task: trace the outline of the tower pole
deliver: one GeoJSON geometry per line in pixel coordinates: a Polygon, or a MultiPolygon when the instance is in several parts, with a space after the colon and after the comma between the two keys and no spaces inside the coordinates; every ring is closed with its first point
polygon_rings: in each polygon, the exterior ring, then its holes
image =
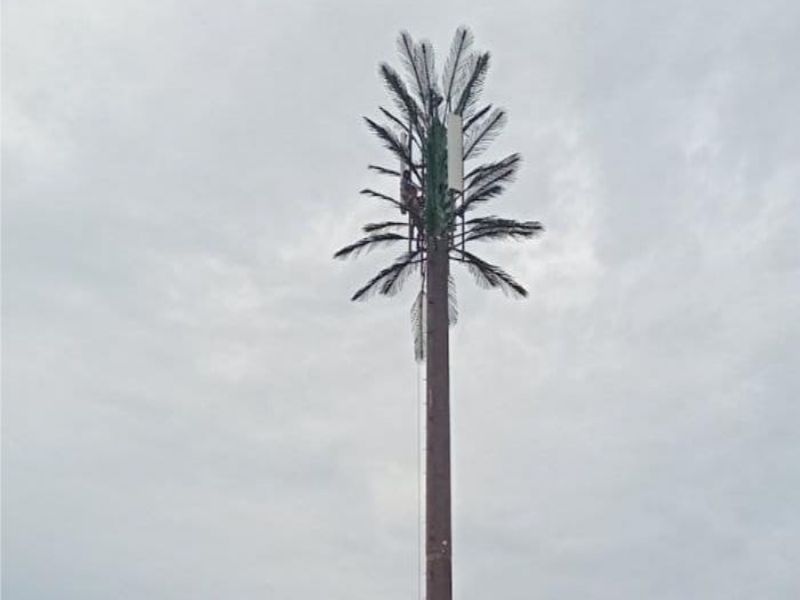
{"type": "Polygon", "coordinates": [[[448,301],[449,258],[448,254],[449,236],[446,232],[437,238],[428,240],[428,250],[426,259],[427,273],[427,321],[426,376],[427,383],[426,410],[426,600],[452,600],[451,474],[450,449],[449,362],[448,301]]]}
{"type": "Polygon", "coordinates": [[[426,302],[426,379],[427,383],[426,406],[426,600],[452,600],[452,548],[449,356],[449,251],[451,240],[449,221],[451,195],[448,189],[447,172],[447,141],[445,126],[435,117],[428,139],[425,211],[426,255],[425,259],[427,287],[426,302]]]}

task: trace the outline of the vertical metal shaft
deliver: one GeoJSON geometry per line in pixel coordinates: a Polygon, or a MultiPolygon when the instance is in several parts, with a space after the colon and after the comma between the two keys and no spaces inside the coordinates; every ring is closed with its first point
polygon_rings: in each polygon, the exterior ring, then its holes
{"type": "Polygon", "coordinates": [[[428,242],[427,264],[427,316],[426,362],[427,378],[426,460],[426,600],[452,600],[451,481],[450,446],[449,373],[449,325],[448,320],[449,234],[445,232],[428,242]]]}

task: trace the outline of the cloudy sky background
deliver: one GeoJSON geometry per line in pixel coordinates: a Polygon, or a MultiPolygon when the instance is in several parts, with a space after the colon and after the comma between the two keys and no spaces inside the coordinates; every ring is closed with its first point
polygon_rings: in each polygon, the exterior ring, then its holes
{"type": "Polygon", "coordinates": [[[467,273],[458,274],[461,320],[452,332],[455,588],[458,599],[651,600],[795,599],[800,588],[796,565],[800,550],[800,371],[796,366],[800,345],[800,124],[800,6],[794,0],[641,2],[521,1],[504,3],[91,1],[8,0],[3,7],[3,597],[10,599],[413,599],[417,593],[416,376],[408,316],[412,287],[399,298],[349,304],[351,291],[394,255],[380,252],[348,264],[331,261],[331,252],[357,236],[360,223],[389,214],[356,191],[385,183],[364,169],[387,156],[359,121],[387,100],[375,73],[379,60],[397,62],[393,42],[402,27],[435,43],[442,63],[456,25],[469,24],[494,61],[484,98],[508,108],[510,124],[487,157],[518,151],[526,157],[517,184],[487,212],[544,221],[548,233],[535,243],[481,248],[530,287],[532,297],[522,303],[476,288],[467,273]]]}

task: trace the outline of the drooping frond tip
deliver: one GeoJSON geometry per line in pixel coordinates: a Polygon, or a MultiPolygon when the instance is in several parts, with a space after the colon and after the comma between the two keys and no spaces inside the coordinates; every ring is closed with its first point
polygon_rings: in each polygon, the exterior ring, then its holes
{"type": "Polygon", "coordinates": [[[372,190],[368,188],[360,190],[359,194],[383,200],[394,206],[398,208],[402,208],[402,204],[396,199],[383,193],[372,190]]]}
{"type": "Polygon", "coordinates": [[[498,288],[505,293],[518,298],[522,298],[527,297],[527,290],[510,275],[498,266],[494,265],[483,260],[468,251],[457,250],[459,257],[454,259],[465,264],[474,277],[479,286],[486,288],[498,288]]]}
{"type": "Polygon", "coordinates": [[[425,346],[424,325],[425,288],[424,281],[421,283],[419,291],[411,307],[410,313],[413,339],[415,360],[419,362],[424,359],[424,350],[425,346]]]}
{"type": "Polygon", "coordinates": [[[388,91],[395,105],[401,112],[406,122],[410,121],[415,127],[419,128],[418,120],[421,112],[419,105],[412,96],[402,78],[392,67],[385,63],[381,63],[379,72],[388,91]]]}
{"type": "Polygon", "coordinates": [[[363,238],[341,249],[334,254],[334,258],[341,259],[358,256],[363,251],[369,252],[377,247],[408,239],[406,236],[396,233],[387,232],[383,233],[374,233],[363,238]]]}
{"type": "Polygon", "coordinates": [[[476,123],[471,127],[464,144],[464,150],[463,157],[465,161],[471,158],[475,158],[488,147],[488,146],[501,132],[506,123],[507,119],[505,111],[499,109],[495,109],[484,119],[476,123]]]}
{"type": "Polygon", "coordinates": [[[389,229],[393,229],[406,228],[408,223],[396,221],[383,221],[385,222],[369,223],[363,226],[362,229],[365,233],[373,233],[384,230],[389,229]]]}
{"type": "MultiPolygon", "coordinates": [[[[417,56],[417,49],[413,39],[407,31],[400,32],[397,42],[397,48],[403,65],[420,102],[423,107],[427,107],[430,94],[429,89],[425,87],[424,81],[424,77],[420,71],[417,56]]],[[[422,116],[428,115],[424,112],[422,116]]]]}
{"type": "Polygon", "coordinates": [[[388,128],[380,124],[367,117],[363,117],[368,126],[384,144],[386,148],[390,150],[396,157],[406,163],[410,163],[407,146],[400,141],[395,133],[388,128]]]}
{"type": "Polygon", "coordinates": [[[428,41],[424,40],[415,47],[415,60],[417,64],[417,69],[421,75],[423,84],[426,90],[426,96],[427,100],[426,107],[431,115],[435,109],[436,98],[440,96],[436,79],[435,64],[435,57],[432,44],[428,41]]]}
{"type": "Polygon", "coordinates": [[[468,69],[468,75],[460,95],[457,103],[454,108],[454,113],[466,116],[470,116],[478,99],[481,94],[490,63],[490,54],[485,52],[474,56],[470,58],[468,69]]]}
{"type": "Polygon", "coordinates": [[[448,322],[450,326],[454,325],[457,323],[459,316],[456,285],[451,273],[448,277],[448,322]]]}
{"type": "Polygon", "coordinates": [[[531,238],[545,230],[543,226],[539,221],[520,221],[490,216],[465,220],[466,228],[462,238],[464,242],[480,240],[493,240],[506,239],[519,240],[531,238]]]}
{"type": "Polygon", "coordinates": [[[400,177],[401,173],[397,170],[391,169],[378,165],[368,164],[368,169],[376,172],[380,174],[395,177],[400,177]]]}
{"type": "Polygon", "coordinates": [[[476,167],[465,176],[466,188],[464,202],[456,209],[455,216],[462,216],[475,208],[478,204],[486,202],[502,194],[505,190],[507,185],[513,181],[521,161],[521,155],[514,153],[499,161],[485,164],[476,167]]]}
{"type": "Polygon", "coordinates": [[[468,63],[468,59],[474,39],[471,31],[466,26],[461,26],[457,30],[452,42],[450,52],[445,65],[442,78],[442,87],[446,104],[448,110],[452,110],[452,106],[453,98],[459,95],[463,86],[465,70],[468,63]]]}
{"type": "Polygon", "coordinates": [[[415,251],[404,253],[391,265],[382,270],[361,288],[354,293],[351,300],[356,301],[365,300],[377,291],[383,295],[393,295],[401,289],[407,277],[419,264],[420,251],[416,250],[415,251]]]}

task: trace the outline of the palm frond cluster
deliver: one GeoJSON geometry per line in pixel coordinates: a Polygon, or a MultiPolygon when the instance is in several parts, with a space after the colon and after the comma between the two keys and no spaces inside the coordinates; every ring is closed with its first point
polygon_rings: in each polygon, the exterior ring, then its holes
{"type": "MultiPolygon", "coordinates": [[[[480,240],[523,239],[533,237],[544,229],[539,221],[520,221],[492,216],[467,218],[473,210],[502,194],[514,179],[522,157],[515,153],[497,161],[472,166],[465,175],[463,192],[456,193],[447,188],[447,115],[458,114],[463,124],[463,159],[467,165],[479,157],[500,133],[506,122],[506,111],[489,104],[481,104],[480,100],[490,63],[490,53],[473,50],[473,35],[465,26],[456,31],[441,77],[437,75],[433,46],[427,41],[415,42],[407,32],[400,33],[397,43],[403,75],[387,63],[380,64],[379,73],[392,101],[392,105],[379,107],[381,119],[364,118],[368,127],[402,166],[398,168],[369,164],[370,171],[398,180],[401,189],[405,170],[408,184],[417,190],[415,201],[370,189],[363,189],[360,194],[386,202],[398,210],[406,219],[371,223],[363,227],[364,237],[336,252],[335,258],[348,258],[378,247],[405,244],[405,252],[354,293],[352,300],[363,300],[375,293],[394,295],[412,272],[421,272],[421,288],[412,308],[412,321],[421,331],[425,289],[425,260],[427,251],[434,244],[447,243],[450,260],[466,266],[480,285],[522,297],[527,295],[526,289],[501,268],[483,260],[467,249],[467,245],[480,240]]],[[[455,317],[455,289],[451,277],[451,323],[455,317]]],[[[416,336],[418,357],[422,355],[420,338],[416,336]]]]}

